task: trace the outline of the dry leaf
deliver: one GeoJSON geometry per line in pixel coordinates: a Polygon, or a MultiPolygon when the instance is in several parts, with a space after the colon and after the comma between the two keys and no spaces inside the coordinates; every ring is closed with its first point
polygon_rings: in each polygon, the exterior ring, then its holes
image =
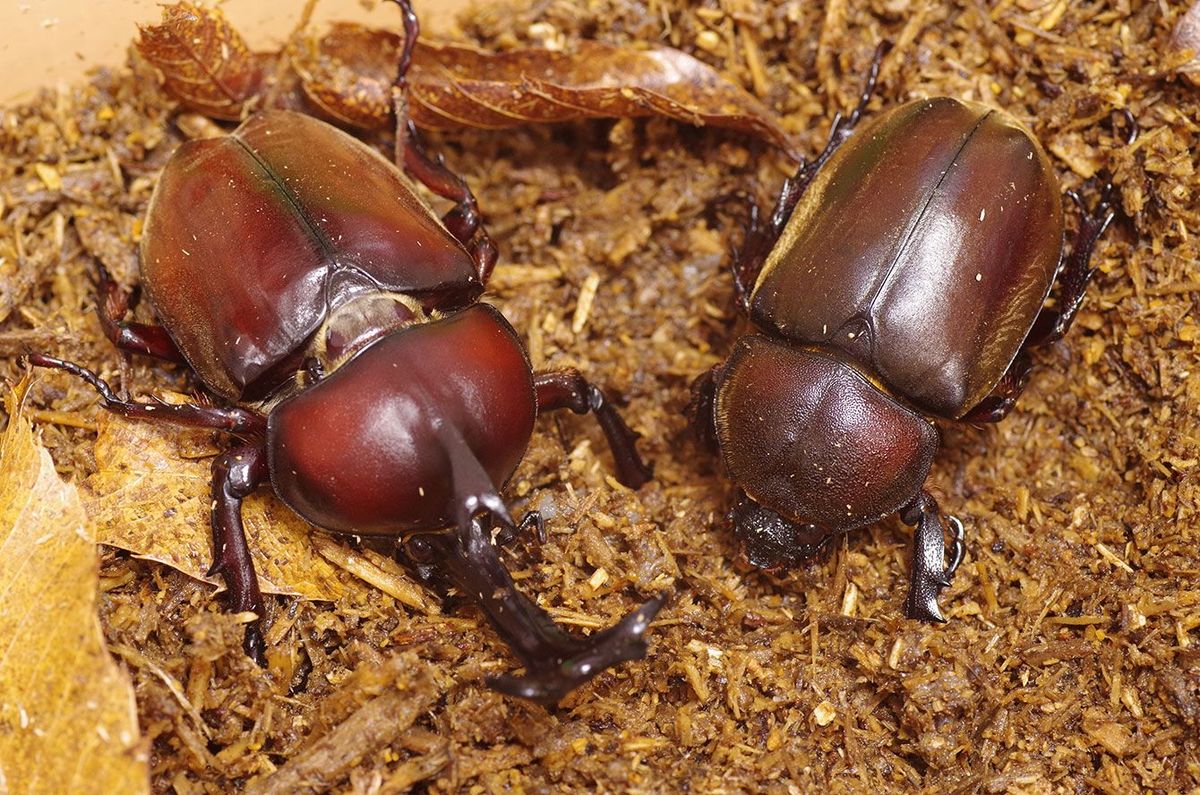
{"type": "MultiPolygon", "coordinates": [[[[95,451],[98,471],[87,480],[83,501],[96,526],[97,540],[172,567],[191,576],[220,585],[220,579],[204,577],[212,561],[210,521],[210,464],[216,452],[211,434],[130,421],[108,413],[98,415],[95,451]]],[[[243,503],[243,522],[263,593],[297,595],[311,599],[334,600],[348,587],[336,568],[314,551],[308,537],[315,530],[275,498],[267,485],[243,503]]]]}
{"type": "MultiPolygon", "coordinates": [[[[702,62],[681,51],[664,47],[638,49],[588,41],[576,42],[569,53],[533,48],[492,54],[466,45],[420,40],[415,49],[409,80],[410,113],[417,125],[431,129],[461,127],[503,128],[526,123],[552,123],[587,118],[658,115],[695,125],[727,127],[762,137],[795,156],[796,144],[765,105],[702,62]]],[[[324,111],[346,123],[365,128],[385,127],[391,117],[391,88],[402,37],[389,31],[365,28],[354,23],[335,23],[325,37],[299,47],[294,62],[307,96],[324,111]]]]}
{"type": "Polygon", "coordinates": [[[242,118],[262,87],[264,76],[262,61],[250,51],[245,41],[232,27],[218,9],[198,7],[186,1],[163,7],[163,18],[160,24],[140,27],[140,37],[136,44],[138,51],[164,75],[164,89],[187,107],[217,118],[236,120],[242,118]]]}
{"type": "MultiPolygon", "coordinates": [[[[663,116],[690,124],[726,127],[764,138],[796,157],[796,144],[769,108],[706,64],[681,51],[664,47],[640,49],[587,41],[577,42],[569,53],[533,48],[492,54],[466,45],[420,40],[409,73],[411,116],[418,125],[432,130],[459,126],[499,128],[529,123],[553,123],[585,118],[663,116]]],[[[236,120],[245,116],[264,85],[263,58],[255,56],[217,8],[200,8],[185,2],[164,7],[162,24],[142,27],[137,49],[164,74],[164,89],[187,108],[220,118],[236,120]]],[[[402,36],[352,23],[335,23],[322,39],[296,42],[293,63],[307,98],[332,118],[360,128],[379,129],[392,123],[392,89],[402,36]]]]}
{"type": "Polygon", "coordinates": [[[1167,59],[1173,69],[1194,85],[1200,85],[1200,2],[1194,2],[1185,14],[1180,17],[1174,29],[1167,48],[1167,59]]]}
{"type": "Polygon", "coordinates": [[[96,612],[99,566],[92,530],[75,487],[61,480],[48,453],[37,442],[27,421],[13,411],[18,399],[10,397],[10,419],[0,449],[0,643],[0,792],[27,795],[74,793],[149,793],[148,750],[139,738],[132,681],[107,653],[96,612]]]}

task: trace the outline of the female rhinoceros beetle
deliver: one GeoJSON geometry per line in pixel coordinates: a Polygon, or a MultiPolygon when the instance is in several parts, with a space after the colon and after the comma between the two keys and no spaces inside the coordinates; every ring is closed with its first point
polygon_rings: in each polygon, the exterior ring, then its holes
{"type": "Polygon", "coordinates": [[[856,111],[835,121],[826,149],[784,185],[772,218],[761,226],[754,206],[747,235],[734,267],[736,296],[754,328],[738,340],[730,357],[694,382],[689,414],[700,437],[719,452],[739,490],[730,516],[747,560],[766,569],[780,569],[813,558],[831,539],[895,513],[916,529],[906,615],[923,620],[944,621],[937,599],[964,556],[962,524],[951,516],[955,539],[947,565],[943,521],[937,504],[923,487],[940,440],[933,418],[971,423],[995,422],[1006,416],[1025,386],[1031,366],[1030,350],[1062,338],[1078,310],[1093,270],[1087,265],[1095,242],[1113,218],[1108,185],[1096,209],[1088,211],[1076,193],[1067,193],[1080,206],[1080,222],[1069,254],[1064,254],[1064,220],[1058,182],[1041,146],[1023,126],[1002,111],[946,97],[913,101],[885,113],[852,137],[850,133],[869,100],[885,47],[880,47],[856,111]],[[1043,306],[1056,279],[1062,283],[1056,309],[1043,306]]]}
{"type": "MultiPolygon", "coordinates": [[[[168,163],[151,198],[141,248],[143,285],[162,326],[124,322],[128,298],[100,268],[101,321],[109,338],[124,350],[187,363],[226,407],[121,401],[101,378],[77,365],[37,353],[28,357],[33,365],[62,369],[84,379],[98,391],[106,408],[127,417],[223,431],[242,440],[213,462],[212,520],[215,566],[227,582],[233,609],[266,615],[240,517],[242,499],[268,480],[280,499],[311,523],[334,533],[408,539],[407,550],[421,572],[441,572],[479,603],[527,668],[525,677],[496,676],[488,682],[502,692],[550,703],[606,667],[645,654],[644,632],[665,598],[648,600],[615,626],[584,639],[569,634],[516,589],[480,516],[487,516],[510,534],[518,530],[498,492],[522,459],[538,413],[562,408],[595,413],[608,440],[623,483],[636,488],[650,477],[634,446],[635,437],[600,391],[575,371],[534,374],[516,332],[495,308],[478,302],[497,252],[482,226],[475,199],[464,181],[421,152],[413,128],[398,123],[402,164],[417,180],[457,205],[439,221],[398,168],[368,146],[327,124],[298,113],[271,110],[250,118],[228,137],[184,143],[168,163]],[[457,533],[433,532],[452,524],[457,533]]],[[[400,0],[407,32],[397,84],[401,87],[418,26],[407,0],[400,0]]],[[[245,649],[261,661],[263,638],[257,621],[247,627],[245,649]]],[[[540,517],[531,512],[520,525],[540,527],[540,517]]]]}

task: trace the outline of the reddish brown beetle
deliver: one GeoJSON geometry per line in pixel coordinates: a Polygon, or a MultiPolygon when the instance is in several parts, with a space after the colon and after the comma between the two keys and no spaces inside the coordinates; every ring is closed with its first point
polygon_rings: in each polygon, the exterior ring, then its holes
{"type": "Polygon", "coordinates": [[[937,599],[964,556],[962,524],[951,516],[955,539],[947,566],[942,514],[924,485],[940,440],[933,418],[971,423],[997,422],[1009,412],[1028,380],[1031,350],[1063,338],[1080,305],[1093,272],[1088,263],[1094,244],[1113,218],[1108,185],[1097,208],[1088,212],[1076,193],[1067,193],[1081,209],[1071,253],[1064,255],[1064,221],[1058,181],[1042,148],[1026,128],[1002,111],[945,97],[914,101],[889,111],[849,138],[874,88],[882,46],[858,106],[849,119],[837,119],[825,151],[785,183],[770,223],[760,227],[755,211],[733,274],[738,298],[754,329],[739,339],[729,359],[695,381],[690,412],[698,432],[721,456],[740,492],[730,517],[749,562],[768,569],[788,567],[813,557],[833,538],[897,512],[915,530],[908,617],[944,621],[937,599]],[[1062,284],[1056,310],[1043,305],[1056,279],[1062,284]]]}
{"type": "MultiPolygon", "coordinates": [[[[612,449],[621,481],[636,488],[650,477],[634,446],[635,437],[600,391],[575,371],[534,374],[516,332],[496,309],[478,301],[496,259],[496,249],[482,227],[475,198],[462,180],[422,153],[411,127],[400,126],[403,165],[416,179],[457,206],[439,221],[395,165],[349,135],[305,115],[275,110],[252,117],[226,138],[184,143],[165,167],[150,203],[142,245],[143,284],[162,326],[123,322],[128,299],[101,269],[101,320],[110,339],[124,350],[187,363],[228,408],[122,401],[94,372],[49,356],[30,355],[31,364],[62,369],[86,380],[101,394],[105,408],[128,417],[223,431],[243,440],[214,461],[212,519],[215,565],[228,584],[232,609],[266,614],[241,522],[241,501],[266,480],[299,515],[325,530],[358,536],[409,537],[408,551],[425,575],[442,572],[479,603],[527,668],[525,677],[496,676],[488,682],[502,692],[551,703],[607,666],[645,655],[643,634],[666,597],[650,599],[615,626],[586,638],[569,635],[515,588],[481,516],[497,523],[510,535],[518,530],[498,492],[525,454],[537,413],[564,408],[596,415],[612,449]],[[433,532],[452,523],[457,533],[433,532]]],[[[401,87],[418,26],[407,0],[400,0],[407,33],[397,81],[401,87]]],[[[257,621],[247,627],[246,650],[261,660],[263,638],[257,621]]],[[[531,512],[520,525],[540,527],[540,517],[531,512]]]]}

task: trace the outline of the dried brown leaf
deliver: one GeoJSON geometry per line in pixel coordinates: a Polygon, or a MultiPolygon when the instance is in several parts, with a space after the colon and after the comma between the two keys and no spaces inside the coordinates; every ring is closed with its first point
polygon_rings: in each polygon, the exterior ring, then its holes
{"type": "Polygon", "coordinates": [[[264,71],[261,59],[250,51],[245,41],[229,23],[218,9],[198,7],[187,1],[163,7],[163,18],[160,24],[141,27],[136,47],[145,58],[163,73],[165,90],[187,107],[217,118],[237,120],[245,116],[263,85],[264,71]]]}
{"type": "MultiPolygon", "coordinates": [[[[139,737],[133,688],[128,676],[107,653],[96,612],[99,566],[93,530],[74,486],[61,480],[48,453],[37,441],[26,418],[12,415],[0,447],[0,606],[0,780],[0,792],[30,795],[80,792],[149,793],[148,751],[139,737]]],[[[18,401],[10,397],[10,417],[18,401]]]]}
{"type": "Polygon", "coordinates": [[[1168,61],[1173,69],[1194,85],[1200,85],[1200,2],[1194,2],[1179,19],[1173,31],[1167,50],[1168,61]]]}
{"type": "MultiPolygon", "coordinates": [[[[96,526],[97,540],[174,568],[196,578],[219,584],[217,579],[204,576],[213,559],[209,526],[211,459],[216,450],[209,434],[133,422],[105,413],[98,416],[95,452],[98,471],[85,482],[84,503],[96,526]]],[[[262,591],[331,601],[347,591],[347,580],[324,558],[315,552],[309,538],[314,529],[272,496],[265,488],[243,502],[243,520],[262,591]]]]}
{"type": "MultiPolygon", "coordinates": [[[[640,49],[587,41],[577,42],[569,53],[534,48],[492,54],[466,45],[418,41],[409,75],[410,112],[415,123],[429,129],[461,127],[503,128],[526,123],[553,123],[586,118],[662,116],[691,124],[731,128],[766,139],[794,155],[797,147],[774,113],[753,96],[720,75],[713,68],[683,52],[662,46],[640,49]]],[[[391,91],[401,38],[391,31],[370,29],[351,23],[336,23],[326,36],[298,47],[294,62],[307,97],[336,120],[364,128],[384,128],[391,118],[391,91]]]]}

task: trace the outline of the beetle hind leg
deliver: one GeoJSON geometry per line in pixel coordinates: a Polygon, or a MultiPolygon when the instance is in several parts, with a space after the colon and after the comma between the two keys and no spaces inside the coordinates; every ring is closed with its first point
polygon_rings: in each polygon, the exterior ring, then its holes
{"type": "Polygon", "coordinates": [[[185,363],[184,357],[164,328],[157,325],[124,321],[125,314],[136,306],[136,296],[127,292],[118,285],[102,262],[96,260],[96,271],[94,282],[98,298],[97,315],[106,337],[121,351],[143,355],[179,364],[185,363]]]}
{"type": "Polygon", "coordinates": [[[849,115],[843,116],[840,112],[835,115],[826,146],[818,157],[810,163],[802,165],[794,179],[802,184],[801,191],[810,182],[816,172],[829,158],[833,153],[853,132],[865,111],[875,91],[881,64],[884,57],[892,48],[892,42],[884,40],[877,45],[856,105],[849,115]]]}
{"type": "Polygon", "coordinates": [[[1109,182],[1102,188],[1100,198],[1095,207],[1089,208],[1079,192],[1073,190],[1066,193],[1079,210],[1079,219],[1070,251],[1057,277],[1060,290],[1057,309],[1042,309],[1025,343],[1027,348],[1040,347],[1052,344],[1065,336],[1081,306],[1087,288],[1096,271],[1089,263],[1096,244],[1115,216],[1113,183],[1109,182]]]}
{"type": "Polygon", "coordinates": [[[443,223],[455,238],[466,246],[481,228],[481,216],[476,198],[463,177],[450,170],[441,156],[431,156],[425,151],[416,127],[411,120],[406,120],[404,137],[397,158],[407,172],[436,194],[457,204],[442,219],[443,223]]]}
{"type": "Polygon", "coordinates": [[[835,116],[826,145],[816,159],[801,161],[795,173],[783,183],[770,219],[765,225],[760,220],[760,210],[752,199],[742,247],[735,255],[732,269],[736,302],[745,311],[749,311],[750,296],[766,259],[781,235],[800,199],[815,178],[820,169],[836,150],[852,133],[874,93],[882,58],[891,48],[890,42],[884,41],[876,49],[857,105],[849,115],[844,117],[839,111],[835,116]]]}
{"type": "Polygon", "coordinates": [[[975,424],[997,422],[1009,414],[1027,385],[1033,361],[1029,351],[1050,345],[1062,339],[1069,330],[1083,302],[1087,288],[1096,271],[1089,263],[1096,244],[1115,216],[1113,183],[1107,182],[1101,190],[1099,201],[1090,209],[1077,190],[1066,193],[1079,210],[1079,219],[1070,251],[1056,277],[1060,288],[1056,308],[1043,307],[1009,368],[991,392],[976,406],[961,418],[963,422],[975,424]]]}

